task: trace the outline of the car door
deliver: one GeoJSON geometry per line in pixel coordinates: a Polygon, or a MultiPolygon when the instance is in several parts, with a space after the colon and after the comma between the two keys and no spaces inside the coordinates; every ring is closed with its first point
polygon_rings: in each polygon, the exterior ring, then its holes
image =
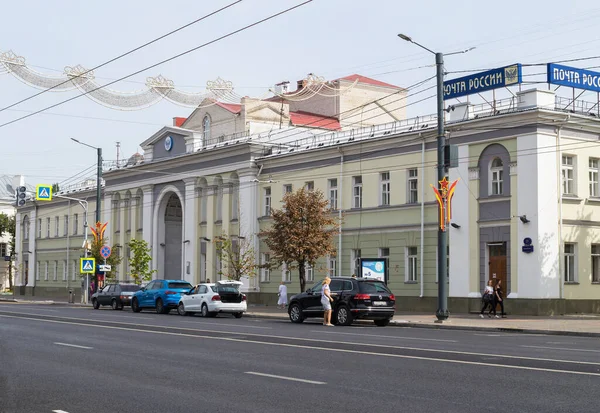
{"type": "Polygon", "coordinates": [[[186,311],[197,311],[199,298],[198,292],[200,287],[196,286],[189,294],[183,294],[182,297],[186,311]]]}
{"type": "Polygon", "coordinates": [[[142,291],[139,297],[140,297],[139,303],[141,307],[146,307],[153,306],[153,302],[151,305],[151,301],[149,298],[155,285],[157,281],[152,281],[145,287],[144,291],[142,291]]]}
{"type": "Polygon", "coordinates": [[[323,310],[320,300],[321,300],[321,291],[323,279],[311,287],[301,301],[301,304],[305,312],[311,313],[318,312],[322,312],[323,310]]]}
{"type": "Polygon", "coordinates": [[[205,285],[200,285],[198,288],[198,293],[196,297],[196,301],[195,303],[197,311],[201,311],[202,305],[207,299],[208,294],[209,290],[207,286],[205,285]]]}
{"type": "MultiPolygon", "coordinates": [[[[332,308],[337,304],[340,299],[343,289],[343,285],[345,280],[332,279],[331,283],[330,284],[330,293],[332,297],[335,300],[331,303],[332,307],[332,308]]],[[[322,308],[322,303],[321,306],[322,308]]]]}
{"type": "Polygon", "coordinates": [[[97,299],[99,304],[103,305],[107,305],[110,304],[110,298],[109,294],[110,290],[114,287],[112,284],[106,286],[101,290],[98,293],[97,299]]]}
{"type": "Polygon", "coordinates": [[[165,284],[164,280],[155,280],[154,284],[152,288],[149,292],[148,300],[148,306],[151,307],[155,307],[156,300],[159,298],[164,289],[164,284],[165,284]]]}
{"type": "Polygon", "coordinates": [[[117,299],[117,302],[119,302],[121,293],[121,286],[117,284],[115,284],[113,289],[110,292],[110,300],[112,303],[112,299],[115,298],[117,299]]]}

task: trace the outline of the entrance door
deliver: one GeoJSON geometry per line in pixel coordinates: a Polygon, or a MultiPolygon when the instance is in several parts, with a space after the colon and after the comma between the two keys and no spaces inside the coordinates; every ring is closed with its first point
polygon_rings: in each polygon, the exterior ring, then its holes
{"type": "Polygon", "coordinates": [[[489,253],[489,268],[488,275],[495,285],[498,279],[502,281],[502,288],[506,297],[507,293],[507,274],[506,263],[507,259],[506,254],[506,242],[489,244],[488,243],[489,253]]]}

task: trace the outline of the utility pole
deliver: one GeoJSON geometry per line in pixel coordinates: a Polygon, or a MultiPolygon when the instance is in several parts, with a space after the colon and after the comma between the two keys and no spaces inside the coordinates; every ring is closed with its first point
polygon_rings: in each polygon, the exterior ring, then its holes
{"type": "Polygon", "coordinates": [[[102,148],[98,147],[97,150],[97,178],[96,201],[96,223],[101,223],[101,183],[103,170],[102,167],[102,148]]]}
{"type": "MultiPolygon", "coordinates": [[[[435,55],[436,65],[437,98],[437,168],[438,190],[442,190],[441,183],[446,177],[447,168],[445,162],[444,100],[443,96],[444,62],[444,53],[435,52],[428,48],[412,40],[412,38],[403,34],[397,34],[401,39],[410,42],[435,55]]],[[[438,231],[437,251],[438,269],[438,307],[436,313],[437,321],[442,322],[448,318],[449,314],[447,301],[448,297],[447,260],[447,251],[448,245],[446,232],[440,224],[438,231]]],[[[471,48],[466,50],[447,54],[448,55],[465,53],[475,48],[471,48]]]]}

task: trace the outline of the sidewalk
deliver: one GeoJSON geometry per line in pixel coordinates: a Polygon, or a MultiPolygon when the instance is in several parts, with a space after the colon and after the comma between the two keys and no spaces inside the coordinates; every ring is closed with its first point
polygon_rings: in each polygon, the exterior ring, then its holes
{"type": "MultiPolygon", "coordinates": [[[[491,332],[507,332],[533,334],[566,335],[592,337],[600,337],[600,314],[580,315],[568,315],[549,317],[523,316],[510,316],[504,319],[487,318],[481,319],[478,314],[451,314],[449,319],[443,323],[435,323],[436,319],[435,314],[411,313],[397,313],[391,322],[389,326],[420,328],[467,330],[491,332]]],[[[281,310],[273,306],[249,305],[246,317],[267,318],[289,321],[287,310],[281,310]]],[[[91,303],[87,305],[78,303],[70,304],[65,301],[57,301],[50,299],[39,298],[35,300],[14,298],[10,295],[0,295],[0,301],[28,304],[78,306],[83,307],[91,307],[91,303]]],[[[369,321],[358,321],[358,323],[373,324],[369,321]]]]}

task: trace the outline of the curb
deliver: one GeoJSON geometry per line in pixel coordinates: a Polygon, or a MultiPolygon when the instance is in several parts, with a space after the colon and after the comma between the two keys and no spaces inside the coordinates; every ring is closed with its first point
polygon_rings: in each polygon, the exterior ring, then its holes
{"type": "Polygon", "coordinates": [[[91,304],[72,303],[60,302],[56,302],[52,300],[42,300],[38,301],[32,300],[25,300],[10,298],[4,298],[0,297],[0,302],[8,302],[23,303],[35,305],[49,305],[66,306],[87,307],[91,307],[91,304]]]}
{"type": "MultiPolygon", "coordinates": [[[[389,326],[397,327],[412,328],[435,329],[460,330],[467,331],[490,332],[518,333],[523,334],[537,334],[567,336],[592,337],[596,338],[600,337],[600,333],[590,332],[566,331],[552,330],[529,329],[513,327],[486,327],[472,326],[450,325],[426,324],[415,322],[391,320],[389,326]]],[[[280,319],[282,320],[288,320],[287,316],[276,314],[268,314],[247,312],[243,316],[251,318],[280,319]]],[[[358,320],[354,323],[361,324],[371,324],[371,322],[366,320],[358,320]]]]}

